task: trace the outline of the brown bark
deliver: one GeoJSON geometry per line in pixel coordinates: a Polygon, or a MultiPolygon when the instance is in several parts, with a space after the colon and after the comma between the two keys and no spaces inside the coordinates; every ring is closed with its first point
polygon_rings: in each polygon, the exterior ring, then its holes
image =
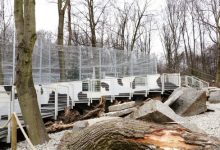
{"type": "Polygon", "coordinates": [[[82,120],[87,119],[98,117],[100,117],[103,112],[104,114],[105,108],[105,103],[106,101],[104,97],[101,97],[101,98],[98,105],[92,110],[87,113],[81,118],[82,120]]]}
{"type": "Polygon", "coordinates": [[[138,34],[139,28],[140,30],[142,20],[145,15],[145,13],[147,9],[148,3],[150,2],[146,1],[142,10],[141,11],[139,6],[138,5],[137,20],[135,23],[135,27],[134,32],[132,36],[131,45],[130,51],[133,51],[135,44],[135,43],[137,40],[139,36],[138,34]]]}
{"type": "Polygon", "coordinates": [[[36,92],[33,81],[32,74],[32,54],[34,46],[36,39],[35,14],[35,0],[14,0],[14,8],[15,22],[17,38],[18,43],[17,52],[16,78],[16,87],[23,118],[28,132],[29,137],[33,144],[41,144],[49,140],[48,136],[45,129],[38,105],[37,97],[36,92]]]}
{"type": "Polygon", "coordinates": [[[60,131],[74,127],[73,126],[73,124],[65,124],[62,122],[56,122],[52,124],[46,128],[46,131],[49,133],[57,132],[60,131]]]}
{"type": "Polygon", "coordinates": [[[89,21],[91,33],[91,41],[92,47],[96,47],[96,25],[94,17],[94,4],[93,0],[87,0],[89,15],[89,21]]]}
{"type": "Polygon", "coordinates": [[[58,36],[57,40],[58,48],[59,51],[58,52],[59,61],[60,75],[60,81],[66,80],[65,79],[65,64],[64,53],[63,44],[64,28],[64,19],[65,11],[70,0],[66,0],[64,6],[63,5],[63,0],[58,0],[58,18],[59,16],[58,23],[58,36]]]}
{"type": "Polygon", "coordinates": [[[69,35],[68,40],[68,44],[69,46],[73,44],[71,44],[72,42],[71,43],[72,39],[72,34],[71,21],[71,4],[70,0],[68,2],[68,31],[69,35]]]}
{"type": "MultiPolygon", "coordinates": [[[[217,44],[218,52],[218,57],[217,61],[218,59],[217,63],[217,67],[216,80],[217,86],[220,87],[220,43],[217,44]]],[[[220,42],[220,41],[219,40],[219,42],[220,42]]]]}
{"type": "Polygon", "coordinates": [[[57,119],[60,120],[64,123],[66,124],[71,123],[80,119],[80,117],[81,117],[79,112],[76,110],[70,109],[70,107],[68,107],[64,109],[64,113],[57,119]]]}
{"type": "Polygon", "coordinates": [[[153,123],[127,119],[115,119],[110,121],[103,121],[105,122],[95,124],[79,132],[69,132],[65,134],[62,138],[60,143],[58,146],[58,150],[121,150],[135,150],[147,150],[170,149],[199,150],[208,149],[220,149],[220,141],[219,139],[202,134],[189,131],[182,127],[178,125],[171,124],[167,125],[161,125],[153,123]]]}
{"type": "Polygon", "coordinates": [[[3,67],[3,54],[2,56],[3,52],[5,45],[4,47],[5,44],[3,39],[3,43],[0,47],[0,85],[4,85],[4,80],[3,67]]]}
{"type": "Polygon", "coordinates": [[[1,16],[3,30],[2,28],[2,34],[3,34],[0,38],[0,42],[2,42],[0,46],[0,85],[4,85],[4,81],[3,66],[3,50],[5,49],[6,39],[5,41],[6,37],[6,30],[5,15],[5,8],[4,1],[2,1],[1,3],[0,1],[1,7],[1,9],[0,7],[2,13],[1,16]]]}

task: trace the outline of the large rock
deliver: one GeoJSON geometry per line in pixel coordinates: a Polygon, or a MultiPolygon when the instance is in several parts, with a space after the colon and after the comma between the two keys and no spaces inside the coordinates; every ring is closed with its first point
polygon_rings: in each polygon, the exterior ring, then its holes
{"type": "Polygon", "coordinates": [[[182,88],[183,94],[174,102],[170,106],[176,113],[182,116],[190,116],[197,115],[206,111],[207,109],[206,102],[207,100],[206,93],[205,91],[197,90],[193,88],[182,88]]]}
{"type": "Polygon", "coordinates": [[[73,131],[78,131],[90,126],[96,123],[101,122],[107,121],[108,120],[117,119],[120,117],[112,117],[107,116],[103,117],[97,118],[85,120],[75,122],[73,125],[73,131]]]}
{"type": "Polygon", "coordinates": [[[145,103],[141,106],[133,113],[129,115],[130,118],[142,120],[148,121],[152,121],[158,123],[173,122],[177,122],[182,121],[182,117],[179,116],[175,114],[175,112],[168,106],[162,103],[161,101],[157,100],[151,100],[145,103]]]}
{"type": "Polygon", "coordinates": [[[220,90],[216,91],[212,91],[209,93],[209,97],[208,101],[211,103],[220,103],[220,90]]]}
{"type": "Polygon", "coordinates": [[[169,105],[173,104],[183,93],[183,88],[180,87],[180,88],[175,89],[171,95],[169,97],[164,103],[164,104],[169,105]]]}
{"type": "Polygon", "coordinates": [[[131,108],[130,108],[118,111],[106,113],[102,115],[104,116],[117,117],[121,117],[129,114],[137,110],[137,108],[135,107],[131,108]]]}
{"type": "Polygon", "coordinates": [[[176,114],[170,107],[158,100],[151,100],[143,104],[142,106],[141,106],[135,111],[131,114],[126,117],[127,118],[131,118],[145,121],[149,122],[148,121],[159,123],[177,123],[184,127],[193,131],[203,133],[203,131],[193,124],[191,124],[184,118],[176,114]]]}
{"type": "Polygon", "coordinates": [[[108,107],[110,113],[111,112],[118,111],[126,109],[131,108],[135,106],[135,102],[133,101],[129,102],[126,102],[121,104],[113,105],[108,107]]]}

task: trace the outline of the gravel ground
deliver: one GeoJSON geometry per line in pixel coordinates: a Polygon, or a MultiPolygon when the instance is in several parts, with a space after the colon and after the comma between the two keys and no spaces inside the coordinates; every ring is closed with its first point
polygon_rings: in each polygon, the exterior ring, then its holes
{"type": "Polygon", "coordinates": [[[207,112],[203,114],[198,115],[189,117],[185,117],[190,123],[195,124],[201,129],[207,133],[208,134],[213,136],[218,137],[220,138],[220,104],[211,104],[207,103],[208,110],[209,109],[214,110],[214,112],[207,112]]]}
{"type": "MultiPolygon", "coordinates": [[[[70,130],[66,130],[64,131],[58,132],[53,134],[49,134],[50,140],[49,142],[42,145],[39,145],[35,146],[36,150],[56,150],[57,147],[60,141],[60,140],[66,131],[72,131],[70,130]]],[[[17,146],[17,150],[31,150],[31,149],[26,141],[22,142],[19,142],[17,146]]]]}
{"type": "MultiPolygon", "coordinates": [[[[185,117],[190,123],[195,124],[201,129],[207,133],[208,134],[220,138],[220,104],[210,104],[208,103],[207,105],[209,109],[214,110],[214,112],[207,112],[203,114],[198,115],[189,117],[185,117]]],[[[55,150],[58,145],[60,140],[65,132],[68,131],[72,131],[70,130],[65,130],[67,131],[62,131],[57,133],[51,134],[49,134],[50,139],[51,138],[49,142],[42,145],[40,145],[36,146],[36,149],[39,150],[55,150]]],[[[17,150],[30,150],[30,148],[27,143],[27,142],[23,141],[25,142],[20,142],[19,141],[17,150]]]]}

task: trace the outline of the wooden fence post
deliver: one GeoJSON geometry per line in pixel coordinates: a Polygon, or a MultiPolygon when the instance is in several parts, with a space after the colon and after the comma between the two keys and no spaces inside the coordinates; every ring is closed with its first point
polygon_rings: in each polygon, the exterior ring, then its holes
{"type": "Polygon", "coordinates": [[[16,119],[13,113],[12,116],[12,128],[11,132],[12,130],[11,139],[12,137],[11,142],[11,148],[12,150],[16,150],[17,148],[17,124],[16,119]]]}

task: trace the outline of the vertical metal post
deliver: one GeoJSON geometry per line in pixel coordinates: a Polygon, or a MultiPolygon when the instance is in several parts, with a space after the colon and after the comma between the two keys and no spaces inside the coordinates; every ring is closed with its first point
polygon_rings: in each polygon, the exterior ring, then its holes
{"type": "Polygon", "coordinates": [[[133,53],[131,51],[130,58],[130,75],[133,76],[133,53]]]}
{"type": "Polygon", "coordinates": [[[189,77],[185,76],[185,86],[188,86],[188,78],[189,77]]]}
{"type": "Polygon", "coordinates": [[[161,94],[163,94],[165,89],[165,74],[162,74],[162,89],[161,94]]]}
{"type": "Polygon", "coordinates": [[[16,55],[15,57],[16,53],[16,30],[14,26],[14,31],[13,35],[14,33],[13,44],[13,64],[12,77],[12,86],[14,84],[15,80],[15,63],[16,55]]]}
{"type": "Polygon", "coordinates": [[[49,46],[49,81],[51,84],[51,44],[50,46],[51,42],[50,41],[49,46]]]}
{"type": "Polygon", "coordinates": [[[15,80],[15,74],[16,76],[15,71],[16,63],[15,65],[16,61],[15,63],[16,59],[16,29],[14,24],[14,31],[13,46],[13,64],[12,79],[12,92],[11,90],[12,94],[11,96],[12,106],[12,112],[14,112],[15,102],[14,96],[15,94],[15,90],[14,86],[15,80]]]}
{"type": "Polygon", "coordinates": [[[179,80],[179,87],[181,87],[181,77],[180,73],[178,74],[179,80]]]}
{"type": "Polygon", "coordinates": [[[40,39],[40,62],[39,66],[40,64],[39,71],[39,83],[42,83],[42,45],[43,47],[42,42],[43,44],[42,39],[40,39]]]}
{"type": "Polygon", "coordinates": [[[67,94],[67,107],[71,106],[70,105],[69,101],[69,97],[70,93],[69,95],[70,89],[69,91],[69,86],[66,86],[68,91],[67,94]]]}
{"type": "Polygon", "coordinates": [[[92,67],[93,71],[92,79],[95,79],[95,67],[92,67]]]}
{"type": "Polygon", "coordinates": [[[102,72],[101,65],[102,65],[101,62],[101,56],[102,48],[100,48],[99,51],[99,79],[103,78],[101,77],[102,75],[101,70],[102,72]]]}
{"type": "Polygon", "coordinates": [[[157,60],[156,56],[154,57],[155,63],[155,74],[157,74],[157,60]]]}
{"type": "Polygon", "coordinates": [[[112,51],[114,52],[114,72],[116,78],[117,76],[117,61],[116,50],[112,51]]]}
{"type": "MultiPolygon", "coordinates": [[[[11,115],[13,111],[14,113],[15,103],[14,97],[15,93],[14,85],[15,81],[15,67],[16,51],[16,29],[14,24],[14,26],[13,45],[13,60],[12,64],[13,62],[12,67],[13,65],[12,72],[12,80],[11,87],[12,85],[11,94],[11,100],[9,102],[9,110],[8,119],[11,115]]],[[[11,125],[9,122],[8,127],[8,131],[7,142],[10,143],[11,139],[11,125]]]]}
{"type": "Polygon", "coordinates": [[[81,73],[82,63],[82,56],[81,51],[82,53],[81,47],[80,45],[79,58],[79,80],[81,80],[81,74],[82,72],[81,73]]]}
{"type": "Polygon", "coordinates": [[[57,85],[55,92],[55,114],[54,118],[56,121],[58,114],[58,87],[57,85]]]}

